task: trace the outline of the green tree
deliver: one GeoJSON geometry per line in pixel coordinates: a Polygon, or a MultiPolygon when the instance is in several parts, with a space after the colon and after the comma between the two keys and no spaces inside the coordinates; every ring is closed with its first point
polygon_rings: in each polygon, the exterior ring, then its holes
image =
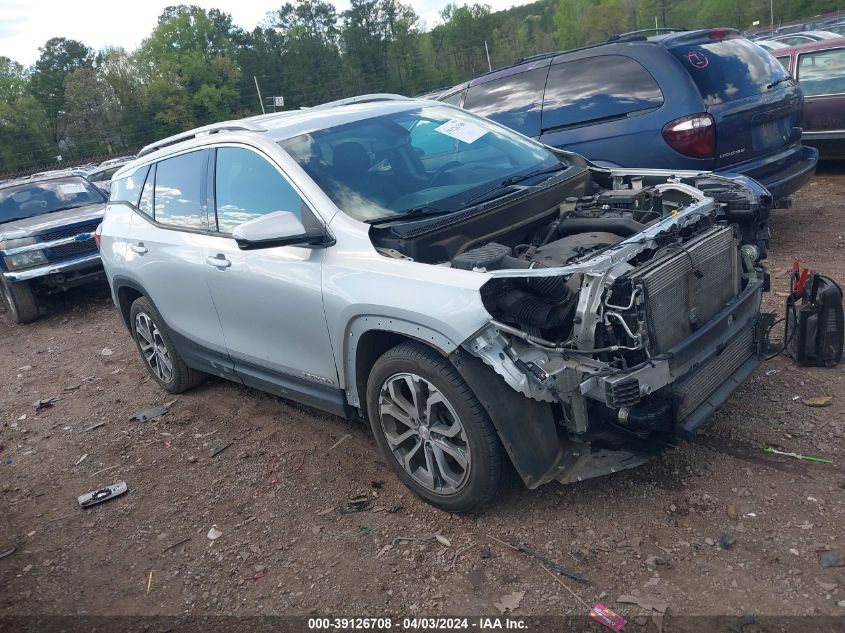
{"type": "Polygon", "coordinates": [[[82,67],[67,75],[65,82],[65,98],[66,110],[60,117],[60,128],[63,145],[72,151],[73,155],[83,157],[105,153],[112,154],[124,146],[120,125],[121,117],[120,104],[113,89],[94,68],[82,67]]]}
{"type": "Polygon", "coordinates": [[[229,17],[216,10],[207,11],[192,4],[167,8],[161,15],[151,35],[143,41],[135,59],[140,73],[146,84],[148,92],[147,108],[156,123],[156,130],[159,135],[171,134],[193,126],[212,122],[231,117],[240,109],[240,96],[238,89],[240,70],[235,60],[233,38],[236,34],[229,17]]]}
{"type": "Polygon", "coordinates": [[[288,3],[267,15],[265,27],[276,30],[281,36],[281,53],[286,70],[283,80],[284,91],[283,95],[291,106],[311,105],[343,96],[343,67],[338,46],[339,40],[338,17],[334,5],[322,0],[296,0],[296,3],[288,3]]]}
{"type": "Polygon", "coordinates": [[[93,60],[93,51],[82,42],[62,37],[56,37],[48,40],[39,50],[40,54],[31,71],[30,84],[31,93],[41,102],[48,117],[55,138],[58,142],[58,124],[59,114],[64,108],[64,83],[67,75],[79,68],[92,66],[93,60]]]}
{"type": "Polygon", "coordinates": [[[34,165],[39,165],[54,162],[58,151],[53,138],[50,123],[42,105],[29,91],[29,85],[23,67],[18,63],[6,57],[0,57],[0,173],[9,173],[34,165]]]}

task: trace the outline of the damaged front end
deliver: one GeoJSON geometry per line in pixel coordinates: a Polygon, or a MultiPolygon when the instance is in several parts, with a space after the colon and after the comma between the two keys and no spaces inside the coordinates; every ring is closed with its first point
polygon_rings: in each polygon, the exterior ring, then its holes
{"type": "MultiPolygon", "coordinates": [[[[765,191],[750,180],[695,176],[667,178],[666,172],[635,173],[599,172],[609,185],[593,194],[565,200],[556,216],[527,244],[486,243],[453,256],[451,267],[482,272],[490,277],[481,290],[482,299],[493,320],[464,343],[462,353],[486,364],[512,388],[523,406],[524,425],[510,419],[508,425],[496,424],[504,443],[526,484],[533,487],[552,480],[571,482],[640,465],[680,438],[690,437],[761,362],[760,302],[769,280],[762,264],[767,244],[769,199],[765,191]],[[526,440],[524,435],[536,434],[534,423],[546,429],[543,435],[526,440]]],[[[486,407],[503,406],[509,416],[519,416],[518,405],[499,405],[491,392],[486,407]]],[[[485,401],[484,386],[472,384],[485,401]]]]}

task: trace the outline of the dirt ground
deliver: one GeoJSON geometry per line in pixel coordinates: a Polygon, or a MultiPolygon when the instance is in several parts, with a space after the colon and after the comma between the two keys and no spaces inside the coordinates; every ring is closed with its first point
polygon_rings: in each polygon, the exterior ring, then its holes
{"type": "MultiPolygon", "coordinates": [[[[765,363],[716,415],[697,443],[680,445],[644,467],[574,485],[551,484],[532,492],[514,483],[485,513],[456,517],[429,507],[407,491],[389,471],[364,425],[355,424],[215,378],[177,399],[166,416],[152,422],[129,421],[135,411],[174,400],[148,378],[105,288],[83,290],[52,300],[49,315],[29,326],[15,327],[0,313],[0,486],[0,553],[15,545],[18,550],[0,560],[0,616],[31,614],[151,615],[208,614],[499,615],[502,597],[516,592],[514,615],[584,614],[585,609],[534,560],[488,537],[523,543],[590,578],[590,586],[566,581],[588,604],[599,600],[630,619],[653,614],[646,603],[666,603],[669,614],[845,615],[845,567],[821,567],[820,556],[845,555],[845,389],[845,364],[833,369],[802,369],[784,357],[765,363]],[[82,511],[76,496],[119,480],[125,480],[130,491],[121,498],[82,511]],[[762,453],[763,445],[832,459],[833,466],[762,453]],[[367,494],[373,508],[359,513],[342,513],[346,501],[367,494]],[[833,396],[831,405],[813,409],[801,401],[814,396],[833,396]],[[36,413],[33,402],[57,396],[54,405],[36,413]],[[437,532],[445,538],[396,542],[397,537],[423,538],[437,532]],[[647,606],[617,602],[626,593],[647,606]],[[736,542],[726,550],[718,545],[723,534],[736,542]],[[206,536],[213,526],[223,534],[213,542],[206,536]]],[[[788,268],[794,258],[845,281],[845,166],[825,164],[789,210],[774,211],[771,266],[774,290],[765,300],[767,307],[781,312],[788,268]]]]}

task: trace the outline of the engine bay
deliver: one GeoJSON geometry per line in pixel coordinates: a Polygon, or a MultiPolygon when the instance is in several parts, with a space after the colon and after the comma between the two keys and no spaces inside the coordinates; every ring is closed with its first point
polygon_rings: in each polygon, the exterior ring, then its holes
{"type": "Polygon", "coordinates": [[[408,223],[392,230],[381,242],[396,249],[393,256],[425,260],[457,269],[488,273],[493,277],[481,289],[482,302],[501,330],[548,349],[584,354],[623,371],[661,355],[689,335],[764,272],[758,262],[764,255],[756,240],[759,230],[749,230],[748,225],[765,224],[767,209],[752,208],[741,185],[718,179],[696,181],[702,190],[677,179],[653,178],[646,184],[643,177],[600,174],[587,183],[580,172],[548,191],[487,209],[479,226],[477,216],[451,222],[408,223]],[[582,195],[566,197],[554,207],[535,211],[565,187],[579,190],[582,195]],[[483,239],[466,230],[474,222],[483,239]],[[535,205],[533,215],[525,209],[526,198],[535,205]],[[445,262],[436,257],[444,251],[449,255],[445,262]],[[498,227],[503,218],[511,224],[498,227]]]}

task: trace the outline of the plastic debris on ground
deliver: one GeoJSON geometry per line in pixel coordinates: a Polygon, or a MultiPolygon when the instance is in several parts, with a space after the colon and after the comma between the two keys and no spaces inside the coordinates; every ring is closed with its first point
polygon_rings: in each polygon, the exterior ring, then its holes
{"type": "Polygon", "coordinates": [[[494,602],[494,606],[502,613],[511,612],[517,609],[525,595],[526,591],[518,591],[501,596],[498,602],[494,602]]]}
{"type": "Polygon", "coordinates": [[[611,630],[618,631],[622,630],[626,624],[626,620],[617,614],[600,602],[598,602],[588,611],[588,616],[611,630]]]}
{"type": "Polygon", "coordinates": [[[804,399],[802,401],[803,404],[809,407],[825,407],[830,405],[832,401],[832,396],[817,396],[804,399]]]}
{"type": "Polygon", "coordinates": [[[44,409],[52,407],[54,403],[58,401],[59,398],[53,397],[45,399],[40,399],[33,403],[34,408],[36,413],[44,409]]]}
{"type": "Polygon", "coordinates": [[[223,533],[218,529],[215,523],[209,530],[207,534],[207,539],[214,541],[221,537],[223,533]]]}
{"type": "Polygon", "coordinates": [[[375,502],[366,495],[359,495],[348,500],[344,506],[340,508],[340,514],[347,514],[366,511],[372,509],[375,502]]]}
{"type": "Polygon", "coordinates": [[[771,447],[767,447],[762,450],[767,453],[777,455],[786,456],[805,461],[828,464],[833,464],[833,461],[829,459],[816,456],[798,454],[793,452],[786,452],[771,447]]]}
{"type": "Polygon", "coordinates": [[[135,420],[142,422],[146,422],[154,420],[163,416],[168,413],[169,410],[167,406],[162,405],[150,408],[139,411],[130,417],[130,421],[135,420]]]}
{"type": "Polygon", "coordinates": [[[845,567],[845,560],[840,552],[835,550],[822,552],[819,556],[819,565],[824,568],[833,567],[845,567]]]}
{"type": "Polygon", "coordinates": [[[128,489],[126,483],[122,481],[119,481],[114,484],[79,496],[78,499],[79,504],[83,509],[103,502],[112,499],[125,493],[128,489]]]}
{"type": "Polygon", "coordinates": [[[228,443],[220,446],[213,449],[210,454],[210,458],[214,458],[225,450],[233,445],[233,441],[228,443]]]}

